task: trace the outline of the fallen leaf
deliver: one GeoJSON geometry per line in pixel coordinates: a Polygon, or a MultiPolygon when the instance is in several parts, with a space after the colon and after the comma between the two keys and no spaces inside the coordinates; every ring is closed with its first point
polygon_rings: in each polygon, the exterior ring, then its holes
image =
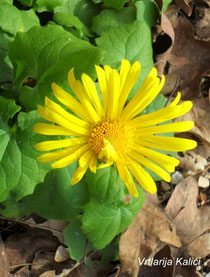
{"type": "Polygon", "coordinates": [[[1,239],[1,236],[0,239],[0,276],[3,277],[7,277],[9,274],[9,266],[6,253],[5,249],[4,244],[1,239]]]}
{"type": "Polygon", "coordinates": [[[5,243],[6,252],[7,256],[10,266],[17,266],[17,268],[19,264],[31,263],[36,252],[41,250],[44,251],[48,252],[50,251],[55,252],[58,246],[58,242],[51,237],[49,236],[49,232],[44,232],[46,231],[40,230],[36,231],[31,229],[20,233],[15,233],[8,238],[5,243]]]}
{"type": "MultiPolygon", "coordinates": [[[[163,12],[161,15],[161,20],[160,27],[161,27],[159,36],[156,37],[156,42],[159,38],[159,37],[163,36],[163,34],[167,35],[170,42],[168,42],[168,48],[162,53],[157,55],[156,58],[156,67],[158,71],[158,75],[160,76],[163,74],[167,59],[172,49],[174,41],[174,31],[171,23],[167,17],[163,12]]],[[[164,41],[166,41],[165,37],[164,36],[164,41]]]]}
{"type": "Polygon", "coordinates": [[[196,20],[194,26],[195,24],[195,34],[199,37],[197,38],[202,39],[210,41],[210,2],[206,2],[206,5],[204,5],[196,7],[197,12],[198,14],[199,20],[196,20]]]}
{"type": "Polygon", "coordinates": [[[166,60],[169,64],[168,75],[176,74],[177,80],[180,79],[180,86],[179,88],[182,93],[184,99],[194,99],[201,94],[200,88],[201,84],[201,78],[205,76],[210,76],[210,71],[209,67],[210,59],[210,42],[198,40],[194,38],[194,33],[192,24],[187,20],[180,16],[176,20],[174,25],[175,37],[174,45],[171,52],[166,60]]]}
{"type": "Polygon", "coordinates": [[[203,234],[210,228],[210,207],[207,206],[199,208],[197,206],[198,188],[197,181],[196,177],[189,176],[176,186],[174,191],[169,200],[165,210],[168,215],[172,219],[176,227],[177,233],[180,239],[190,256],[197,258],[202,258],[207,256],[210,252],[210,233],[203,234]]]}
{"type": "Polygon", "coordinates": [[[175,4],[176,4],[177,8],[181,9],[188,15],[186,16],[191,16],[192,12],[192,5],[190,5],[192,1],[193,0],[174,0],[175,4]]]}
{"type": "Polygon", "coordinates": [[[207,98],[193,99],[193,105],[192,109],[188,113],[183,116],[182,116],[175,120],[176,121],[194,121],[195,126],[190,131],[190,132],[201,140],[209,146],[210,146],[210,119],[209,115],[210,107],[210,103],[207,98]]]}
{"type": "Polygon", "coordinates": [[[140,268],[139,275],[137,276],[150,277],[173,277],[174,262],[171,256],[170,247],[167,245],[165,246],[155,254],[154,259],[155,260],[160,262],[160,264],[156,265],[149,265],[151,266],[142,265],[140,268]],[[169,261],[167,265],[166,261],[169,261]],[[163,263],[161,266],[161,262],[163,263]],[[165,260],[165,264],[164,262],[165,260]]]}
{"type": "Polygon", "coordinates": [[[133,222],[122,236],[120,240],[119,249],[119,253],[120,261],[122,265],[122,271],[129,274],[134,277],[138,275],[139,268],[139,264],[138,259],[147,258],[157,247],[160,241],[169,244],[179,247],[181,246],[180,240],[176,234],[176,230],[168,217],[162,208],[158,205],[157,198],[155,200],[153,196],[147,194],[147,198],[143,206],[140,211],[135,218],[133,222]]]}

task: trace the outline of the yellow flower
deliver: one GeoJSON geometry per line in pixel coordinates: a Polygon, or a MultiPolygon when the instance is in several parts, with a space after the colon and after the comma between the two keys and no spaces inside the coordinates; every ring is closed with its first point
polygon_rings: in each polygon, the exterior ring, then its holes
{"type": "Polygon", "coordinates": [[[69,71],[68,78],[69,84],[76,97],[75,98],[53,82],[52,89],[55,97],[71,111],[70,113],[47,97],[45,99],[45,107],[38,106],[38,112],[44,119],[56,124],[39,123],[34,126],[34,132],[46,135],[54,135],[69,136],[69,138],[40,142],[34,146],[38,151],[57,151],[46,153],[38,157],[38,161],[46,163],[54,161],[52,168],[61,168],[67,166],[78,159],[79,165],[72,178],[71,183],[75,184],[80,181],[88,168],[95,173],[97,169],[107,167],[115,163],[121,178],[128,188],[129,193],[137,197],[138,193],[132,175],[144,189],[156,193],[156,184],[144,167],[150,169],[167,182],[171,180],[169,172],[173,172],[179,161],[175,158],[158,152],[152,149],[172,151],[185,151],[196,147],[196,142],[192,140],[179,138],[161,136],[156,134],[172,132],[181,132],[190,130],[194,124],[190,121],[179,122],[162,125],[158,124],[171,120],[188,112],[192,107],[192,102],[188,101],[178,104],[181,96],[179,92],[173,103],[159,110],[142,116],[138,114],[151,103],[163,87],[165,78],[157,76],[157,70],[153,68],[132,100],[127,105],[126,100],[140,73],[140,63],[136,62],[131,66],[130,62],[124,59],[121,65],[120,72],[105,65],[104,68],[96,66],[97,77],[101,95],[99,95],[92,79],[86,73],[81,76],[82,82],[75,79],[73,68],[69,71]]]}

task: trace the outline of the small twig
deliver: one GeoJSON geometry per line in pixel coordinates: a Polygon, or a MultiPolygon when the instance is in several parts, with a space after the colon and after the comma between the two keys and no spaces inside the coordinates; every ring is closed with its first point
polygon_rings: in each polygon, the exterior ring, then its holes
{"type": "Polygon", "coordinates": [[[170,230],[171,228],[171,226],[174,222],[177,216],[185,207],[186,206],[182,206],[177,212],[174,217],[171,221],[169,225],[170,230]]]}
{"type": "MultiPolygon", "coordinates": [[[[23,264],[10,265],[9,268],[12,269],[19,267],[27,266],[31,266],[33,264],[31,263],[21,263],[23,264]]],[[[41,266],[40,264],[39,266],[41,266]]]]}
{"type": "Polygon", "coordinates": [[[14,219],[10,219],[0,216],[0,219],[4,219],[5,220],[14,222],[19,224],[24,225],[31,227],[35,227],[34,228],[50,231],[59,232],[61,232],[57,230],[52,228],[41,226],[37,225],[39,224],[28,223],[23,221],[19,221],[14,219]]]}
{"type": "Polygon", "coordinates": [[[165,108],[171,100],[171,99],[174,95],[176,91],[178,86],[179,86],[180,81],[180,77],[179,76],[175,83],[174,87],[165,105],[165,108]]]}
{"type": "Polygon", "coordinates": [[[201,234],[188,243],[185,247],[184,247],[179,250],[183,252],[191,243],[192,243],[196,240],[200,238],[202,236],[206,234],[210,233],[210,229],[209,229],[205,231],[201,234]]]}
{"type": "Polygon", "coordinates": [[[7,84],[13,84],[13,82],[11,81],[2,81],[4,82],[0,82],[0,85],[7,84]]]}
{"type": "Polygon", "coordinates": [[[86,261],[87,257],[87,249],[88,243],[88,239],[86,239],[85,247],[84,254],[84,261],[86,261]]]}

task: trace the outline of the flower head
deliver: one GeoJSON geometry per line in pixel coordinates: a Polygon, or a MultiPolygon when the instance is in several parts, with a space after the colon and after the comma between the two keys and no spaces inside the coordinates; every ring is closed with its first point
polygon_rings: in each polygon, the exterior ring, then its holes
{"type": "Polygon", "coordinates": [[[115,164],[123,181],[132,195],[139,196],[132,176],[132,174],[142,187],[152,193],[156,193],[156,184],[145,168],[150,169],[166,181],[170,181],[170,172],[174,171],[179,162],[176,158],[158,152],[153,149],[172,151],[184,151],[196,147],[196,142],[192,140],[158,135],[164,133],[189,131],[193,126],[193,122],[189,121],[171,123],[163,125],[156,125],[168,121],[187,113],[192,108],[192,102],[188,101],[179,104],[180,92],[171,104],[157,111],[144,115],[138,114],[149,105],[158,94],[164,85],[164,75],[160,79],[157,75],[157,70],[153,68],[132,100],[127,105],[126,100],[140,73],[140,63],[136,62],[131,66],[130,62],[124,59],[121,64],[120,72],[108,66],[96,66],[100,95],[97,91],[95,84],[91,78],[85,74],[81,75],[82,82],[75,79],[73,68],[69,71],[68,78],[69,84],[76,97],[72,96],[55,83],[51,86],[55,97],[70,110],[70,112],[46,97],[44,107],[38,105],[38,111],[42,117],[53,124],[39,123],[34,126],[34,132],[46,135],[55,135],[66,136],[70,138],[40,142],[34,146],[38,151],[57,151],[46,153],[38,157],[38,161],[47,163],[53,161],[52,168],[62,168],[78,160],[79,164],[70,183],[75,184],[80,181],[88,168],[95,173],[99,169],[115,164]]]}

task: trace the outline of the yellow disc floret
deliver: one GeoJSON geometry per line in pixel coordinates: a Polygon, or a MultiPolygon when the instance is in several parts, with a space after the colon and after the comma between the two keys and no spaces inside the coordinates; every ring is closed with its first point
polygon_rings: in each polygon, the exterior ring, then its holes
{"type": "Polygon", "coordinates": [[[130,147],[131,147],[134,136],[133,131],[132,133],[130,129],[128,130],[123,124],[116,121],[113,122],[105,121],[96,126],[93,130],[91,134],[91,136],[89,140],[89,143],[91,147],[96,153],[100,153],[102,148],[109,142],[116,152],[123,153],[127,152],[130,147]]]}

